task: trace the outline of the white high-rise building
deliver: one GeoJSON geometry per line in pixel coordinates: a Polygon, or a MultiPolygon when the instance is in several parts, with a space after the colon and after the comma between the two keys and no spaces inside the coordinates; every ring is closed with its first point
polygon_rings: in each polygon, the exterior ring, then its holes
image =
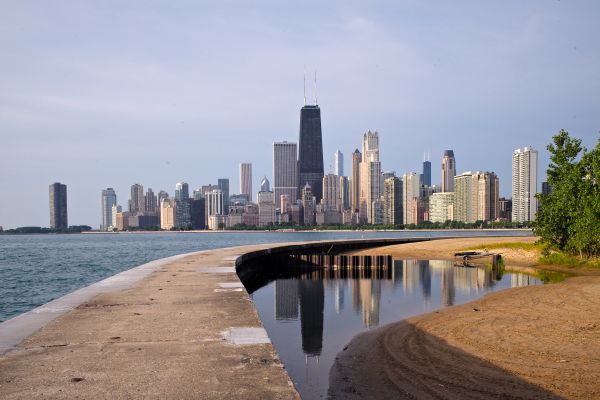
{"type": "Polygon", "coordinates": [[[334,159],[333,174],[337,175],[338,176],[342,176],[344,175],[343,162],[343,153],[338,149],[334,154],[334,159]]]}
{"type": "Polygon", "coordinates": [[[207,217],[218,215],[224,215],[224,203],[223,192],[218,189],[214,189],[206,194],[206,203],[207,217]]]}
{"type": "Polygon", "coordinates": [[[247,195],[248,201],[252,201],[252,164],[246,162],[240,164],[240,184],[239,193],[242,195],[247,195]]]}
{"type": "Polygon", "coordinates": [[[411,172],[409,173],[403,174],[403,222],[405,225],[410,224],[418,224],[414,217],[417,214],[413,211],[415,205],[412,199],[419,198],[420,194],[420,179],[419,175],[415,172],[411,172]]]}
{"type": "Polygon", "coordinates": [[[113,218],[112,211],[117,202],[116,194],[113,188],[109,188],[102,190],[101,205],[102,215],[102,219],[101,230],[107,230],[112,225],[113,218]]]}
{"type": "Polygon", "coordinates": [[[292,204],[298,199],[298,171],[297,148],[297,143],[282,142],[275,142],[273,145],[273,189],[277,207],[281,209],[280,199],[283,194],[287,194],[292,204]]]}
{"type": "Polygon", "coordinates": [[[537,180],[538,174],[537,170],[538,162],[538,152],[530,147],[526,147],[522,149],[517,149],[513,152],[512,167],[512,222],[524,222],[534,220],[537,212],[537,200],[535,196],[537,192],[537,180]]]}
{"type": "Polygon", "coordinates": [[[429,217],[431,222],[445,223],[448,220],[454,220],[454,192],[440,192],[438,193],[433,193],[429,198],[429,217]]]}

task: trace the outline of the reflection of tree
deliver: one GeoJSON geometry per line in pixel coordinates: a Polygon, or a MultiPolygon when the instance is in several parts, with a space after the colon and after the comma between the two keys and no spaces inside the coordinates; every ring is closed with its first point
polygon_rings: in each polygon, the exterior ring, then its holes
{"type": "Polygon", "coordinates": [[[321,354],[323,338],[324,300],[324,283],[322,279],[298,279],[300,309],[301,331],[303,352],[308,356],[317,356],[321,354]]]}

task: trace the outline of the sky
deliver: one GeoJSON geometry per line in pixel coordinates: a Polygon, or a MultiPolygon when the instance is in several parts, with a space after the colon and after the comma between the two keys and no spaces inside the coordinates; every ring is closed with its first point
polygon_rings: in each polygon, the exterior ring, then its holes
{"type": "Polygon", "coordinates": [[[303,77],[306,72],[308,101],[321,106],[325,172],[331,169],[336,148],[344,153],[346,175],[350,170],[351,151],[361,147],[362,135],[369,129],[379,131],[382,169],[398,173],[419,172],[425,151],[431,155],[433,183],[439,183],[443,150],[454,149],[458,171],[494,171],[499,176],[501,195],[510,196],[512,150],[531,145],[540,152],[541,183],[549,160],[545,147],[562,128],[591,148],[598,142],[600,127],[600,3],[595,1],[391,1],[213,2],[191,1],[13,1],[0,1],[0,227],[49,226],[48,185],[57,181],[68,185],[69,224],[98,226],[101,222],[100,196],[102,188],[115,187],[119,204],[126,208],[132,183],[173,194],[176,182],[187,181],[192,189],[230,177],[230,193],[239,192],[239,162],[253,163],[253,189],[258,190],[263,175],[272,180],[272,142],[298,140],[300,108],[303,104],[303,77]],[[312,81],[317,70],[317,90],[312,81]]]}

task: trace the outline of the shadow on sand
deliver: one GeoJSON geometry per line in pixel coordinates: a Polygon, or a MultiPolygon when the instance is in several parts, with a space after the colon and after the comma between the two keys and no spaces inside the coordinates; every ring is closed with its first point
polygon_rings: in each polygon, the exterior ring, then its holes
{"type": "Polygon", "coordinates": [[[330,373],[330,384],[328,397],[334,399],[532,399],[562,399],[562,398],[501,368],[450,345],[444,341],[418,328],[408,321],[393,324],[359,335],[338,355],[330,373]]]}

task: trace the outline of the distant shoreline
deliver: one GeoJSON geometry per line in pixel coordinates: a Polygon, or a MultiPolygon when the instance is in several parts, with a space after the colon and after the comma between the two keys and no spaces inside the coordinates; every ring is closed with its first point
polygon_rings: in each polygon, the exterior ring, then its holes
{"type": "Polygon", "coordinates": [[[11,235],[15,236],[30,235],[104,235],[127,234],[161,234],[165,233],[174,234],[205,233],[205,234],[224,233],[310,233],[337,232],[343,233],[358,232],[378,232],[382,233],[389,232],[393,233],[402,232],[478,232],[482,231],[491,232],[528,231],[532,232],[532,228],[485,228],[481,229],[475,228],[466,228],[462,229],[458,228],[456,229],[363,229],[324,229],[302,230],[291,230],[287,229],[277,230],[198,230],[176,231],[165,230],[153,231],[120,231],[114,232],[96,231],[74,232],[70,233],[58,232],[54,232],[42,233],[38,232],[32,233],[6,232],[0,232],[0,235],[11,235]]]}

